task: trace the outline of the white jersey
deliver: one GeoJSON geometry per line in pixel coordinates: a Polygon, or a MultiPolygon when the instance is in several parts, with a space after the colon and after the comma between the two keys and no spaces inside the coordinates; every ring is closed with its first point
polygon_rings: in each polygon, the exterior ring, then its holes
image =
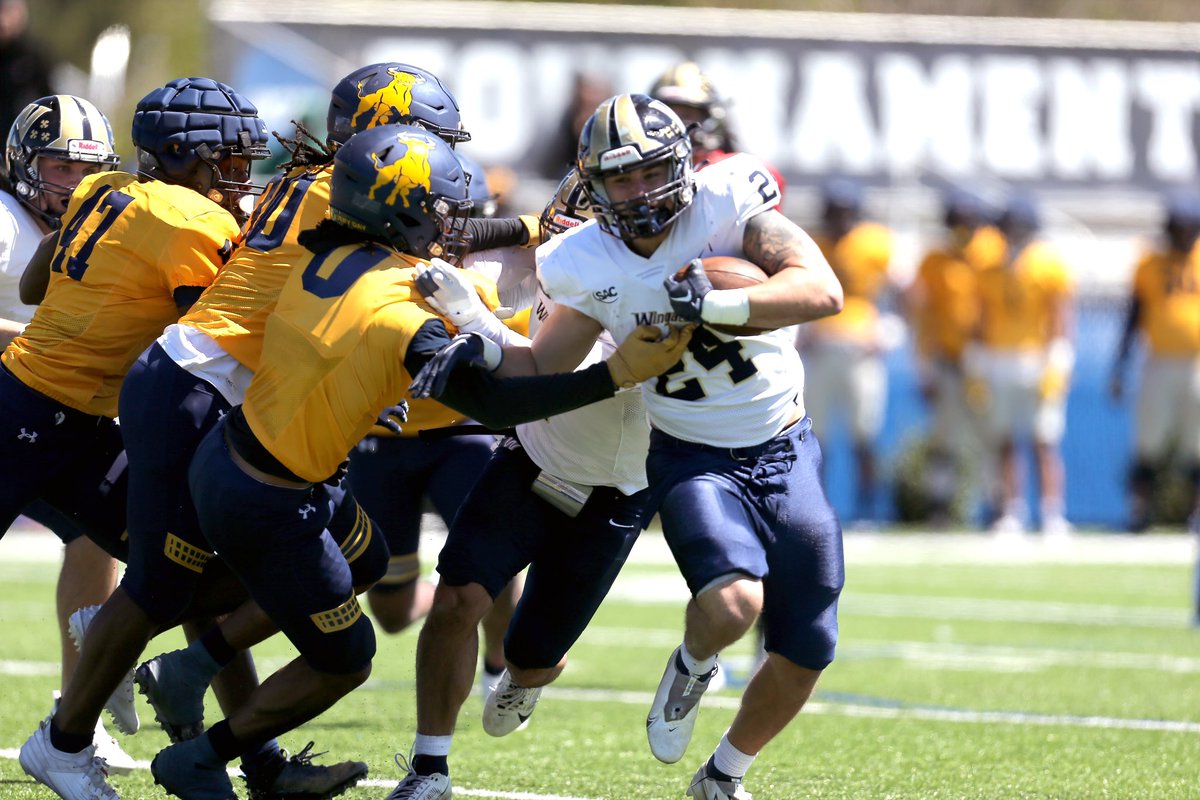
{"type": "MultiPolygon", "coordinates": [[[[743,236],[748,220],[777,206],[780,190],[765,166],[755,157],[740,153],[696,172],[696,193],[692,202],[673,222],[668,236],[649,259],[636,254],[618,238],[604,232],[593,220],[560,235],[538,249],[538,276],[541,286],[556,302],[572,308],[599,322],[619,342],[641,324],[666,325],[686,322],[673,312],[663,285],[664,279],[696,257],[743,256],[743,236]]],[[[794,326],[752,336],[732,337],[701,325],[676,368],[641,385],[651,425],[680,439],[723,447],[744,447],[761,443],[777,435],[802,410],[803,368],[794,345],[794,326]]],[[[813,253],[820,252],[809,240],[813,253]]]]}
{"type": "Polygon", "coordinates": [[[11,193],[0,191],[0,318],[28,324],[36,307],[23,304],[19,297],[19,281],[26,267],[44,236],[34,216],[11,193]]]}
{"type": "MultiPolygon", "coordinates": [[[[563,414],[517,426],[518,437],[531,460],[539,467],[554,476],[588,486],[611,486],[628,495],[645,488],[647,484],[645,464],[649,441],[649,426],[640,391],[619,391],[614,397],[563,414]]],[[[464,261],[464,267],[479,271],[497,281],[502,304],[521,309],[530,303],[519,301],[530,285],[535,288],[532,249],[505,248],[470,254],[464,261]]],[[[530,316],[529,331],[531,338],[553,307],[553,301],[537,290],[530,316]]],[[[610,335],[604,333],[578,368],[584,368],[607,358],[616,348],[610,335]]]]}
{"type": "Polygon", "coordinates": [[[156,341],[174,362],[185,370],[212,385],[232,405],[242,404],[253,373],[222,348],[218,342],[206,333],[190,325],[170,324],[156,341]]]}
{"type": "MultiPolygon", "coordinates": [[[[620,391],[611,398],[579,408],[573,411],[517,426],[518,437],[533,462],[552,475],[589,486],[611,486],[628,495],[647,487],[645,462],[648,451],[650,427],[641,393],[636,390],[620,391]]],[[[583,368],[607,359],[617,347],[611,336],[605,331],[579,367],[583,368]]],[[[543,319],[547,318],[555,303],[540,290],[530,318],[531,337],[543,319]]]]}

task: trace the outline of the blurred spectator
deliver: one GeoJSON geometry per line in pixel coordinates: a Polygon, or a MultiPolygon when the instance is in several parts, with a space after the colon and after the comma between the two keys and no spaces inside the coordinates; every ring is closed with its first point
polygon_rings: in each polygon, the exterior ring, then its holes
{"type": "Polygon", "coordinates": [[[984,206],[978,197],[960,189],[952,189],[943,196],[944,241],[924,255],[905,297],[910,327],[914,334],[919,388],[931,414],[926,463],[920,475],[934,524],[949,523],[953,505],[979,456],[980,443],[976,431],[976,422],[968,406],[963,377],[962,353],[979,325],[979,302],[976,269],[968,255],[973,243],[978,243],[985,220],[984,206]]]}
{"type": "Polygon", "coordinates": [[[615,94],[608,79],[599,75],[579,73],[575,76],[571,99],[557,127],[557,133],[547,144],[542,170],[544,177],[558,181],[575,164],[579,145],[579,136],[583,126],[601,102],[615,94]]]}
{"type": "Polygon", "coordinates": [[[52,94],[49,79],[52,64],[44,53],[43,48],[30,37],[28,30],[28,9],[25,0],[0,0],[0,88],[0,131],[8,131],[22,109],[33,100],[52,94]]]}
{"type": "Polygon", "coordinates": [[[860,184],[842,177],[828,181],[823,188],[823,213],[819,233],[814,237],[841,283],[845,294],[842,313],[802,325],[797,344],[802,351],[805,365],[805,404],[819,437],[829,440],[828,432],[844,413],[851,430],[856,471],[856,505],[852,518],[868,526],[876,522],[876,484],[875,441],[883,425],[887,388],[887,374],[882,354],[885,346],[879,305],[889,287],[888,271],[892,253],[892,233],[878,223],[863,220],[863,194],[860,184]]]}
{"type": "MultiPolygon", "coordinates": [[[[730,123],[727,104],[717,92],[710,78],[694,62],[682,62],[673,66],[661,75],[650,90],[650,95],[671,107],[688,127],[693,146],[693,163],[697,169],[736,154],[739,150],[730,123]]],[[[785,181],[776,168],[767,165],[780,188],[781,198],[785,188],[785,181]]]]}
{"type": "Polygon", "coordinates": [[[999,467],[999,485],[991,488],[1000,514],[991,527],[998,533],[1024,533],[1027,515],[1018,470],[1017,445],[1032,439],[1039,484],[1041,528],[1045,536],[1067,535],[1071,529],[1064,515],[1064,473],[1059,448],[1064,431],[1066,397],[1075,355],[1070,338],[1072,319],[1072,286],[1068,269],[1056,250],[1036,237],[1041,226],[1040,209],[1031,197],[1021,195],[1012,197],[997,223],[1004,240],[995,242],[980,255],[979,277],[981,309],[979,341],[964,352],[964,367],[978,410],[982,412],[985,443],[999,467]]]}
{"type": "MultiPolygon", "coordinates": [[[[1149,352],[1140,376],[1135,422],[1134,462],[1130,476],[1130,531],[1141,532],[1150,524],[1155,477],[1171,456],[1185,467],[1192,486],[1200,485],[1200,266],[1197,239],[1200,234],[1200,196],[1190,192],[1174,194],[1168,200],[1162,245],[1141,257],[1135,272],[1125,325],[1112,370],[1109,392],[1119,402],[1124,394],[1124,373],[1134,340],[1139,332],[1149,352]]],[[[1189,528],[1200,531],[1200,517],[1194,499],[1189,528]]]]}

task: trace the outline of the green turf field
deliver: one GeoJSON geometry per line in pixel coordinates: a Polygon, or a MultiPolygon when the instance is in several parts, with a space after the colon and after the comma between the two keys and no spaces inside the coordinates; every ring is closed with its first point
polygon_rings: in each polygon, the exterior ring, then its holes
{"type": "MultiPolygon", "coordinates": [[[[1192,545],[1181,536],[1131,537],[1083,535],[1055,548],[1038,541],[998,542],[979,536],[919,536],[901,534],[849,539],[839,659],[827,672],[810,707],[758,758],[745,784],[756,800],[820,798],[1194,798],[1200,760],[1200,634],[1189,626],[1192,545]]],[[[456,796],[518,800],[682,798],[688,780],[725,730],[737,706],[735,688],[705,698],[691,749],[681,764],[656,763],[645,742],[644,717],[667,656],[679,640],[684,590],[655,536],[650,534],[573,655],[565,675],[546,692],[527,730],[492,740],[480,729],[480,699],[472,697],[460,719],[451,760],[456,796]]],[[[51,624],[56,568],[53,549],[20,547],[0,540],[0,652],[4,712],[0,719],[0,798],[19,800],[54,797],[26,777],[15,760],[17,748],[49,710],[51,691],[57,687],[57,644],[51,624]]],[[[381,637],[372,680],[325,715],[283,739],[295,751],[312,739],[330,759],[358,758],[370,763],[370,779],[343,797],[382,799],[400,777],[391,756],[409,749],[415,721],[413,665],[415,631],[396,637],[381,637]]],[[[167,741],[142,703],[143,732],[121,740],[129,753],[147,762],[167,741]]],[[[125,798],[165,797],[144,770],[111,780],[125,798]]],[[[257,653],[264,674],[291,656],[287,643],[273,643],[257,653]]],[[[724,654],[735,678],[751,654],[748,642],[724,654]]],[[[156,652],[177,647],[181,639],[171,635],[151,643],[156,652]]]]}

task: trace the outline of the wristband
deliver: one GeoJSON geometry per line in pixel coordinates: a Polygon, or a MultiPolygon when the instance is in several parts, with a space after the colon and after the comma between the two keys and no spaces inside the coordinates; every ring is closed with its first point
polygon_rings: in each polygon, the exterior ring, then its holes
{"type": "Polygon", "coordinates": [[[712,290],[705,294],[702,303],[700,316],[703,321],[714,324],[731,325],[744,325],[748,322],[750,315],[750,303],[748,294],[745,288],[712,290]]]}

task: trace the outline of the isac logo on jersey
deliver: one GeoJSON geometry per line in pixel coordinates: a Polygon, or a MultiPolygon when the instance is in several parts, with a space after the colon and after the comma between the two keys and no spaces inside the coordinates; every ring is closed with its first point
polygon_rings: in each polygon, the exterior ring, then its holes
{"type": "Polygon", "coordinates": [[[412,101],[412,86],[425,81],[422,76],[389,68],[388,73],[391,77],[390,81],[377,89],[363,93],[365,81],[359,83],[356,88],[359,99],[358,107],[352,120],[352,129],[358,130],[398,121],[399,117],[409,115],[412,101]],[[365,114],[370,122],[364,125],[360,124],[360,120],[365,114]],[[399,114],[395,120],[391,116],[393,109],[399,114]]]}
{"type": "Polygon", "coordinates": [[[593,296],[597,301],[610,304],[616,301],[618,297],[618,292],[615,286],[611,286],[607,288],[593,292],[593,296]]]}

